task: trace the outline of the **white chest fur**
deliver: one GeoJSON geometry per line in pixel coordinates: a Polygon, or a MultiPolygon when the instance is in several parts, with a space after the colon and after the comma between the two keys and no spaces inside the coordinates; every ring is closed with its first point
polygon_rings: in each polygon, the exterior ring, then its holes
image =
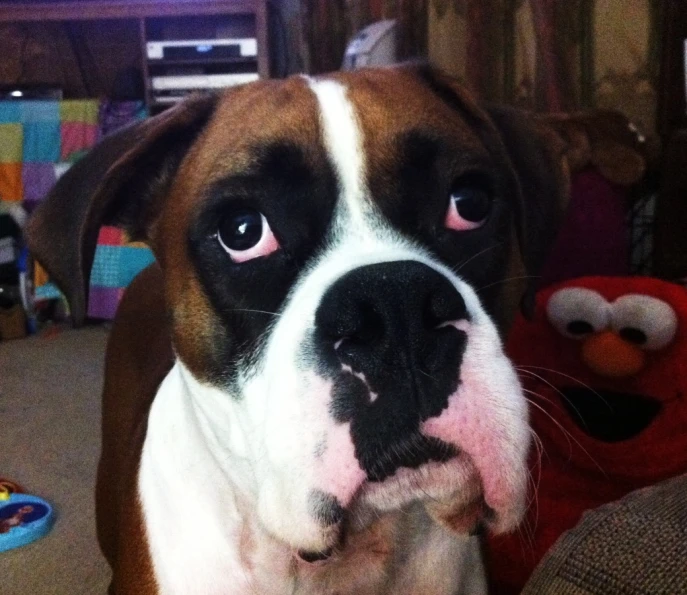
{"type": "Polygon", "coordinates": [[[252,471],[245,453],[240,419],[232,419],[231,404],[226,402],[196,403],[189,389],[182,365],[176,364],[161,385],[151,409],[139,473],[139,492],[153,566],[161,595],[334,595],[408,595],[420,593],[431,595],[477,594],[486,592],[476,545],[472,539],[455,537],[430,522],[420,509],[391,514],[350,540],[351,544],[339,557],[322,566],[310,566],[297,563],[290,549],[273,539],[260,527],[251,504],[254,500],[252,471]],[[220,440],[214,422],[218,417],[226,419],[230,425],[220,440]]]}

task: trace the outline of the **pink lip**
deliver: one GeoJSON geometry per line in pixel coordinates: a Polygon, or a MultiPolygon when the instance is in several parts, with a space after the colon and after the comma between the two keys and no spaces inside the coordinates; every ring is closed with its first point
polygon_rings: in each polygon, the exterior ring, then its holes
{"type": "Polygon", "coordinates": [[[427,463],[416,469],[402,468],[381,483],[367,482],[362,486],[358,499],[361,503],[370,505],[376,508],[396,508],[415,500],[440,503],[453,506],[466,505],[472,502],[481,501],[483,492],[481,478],[471,459],[463,453],[449,461],[440,463],[434,462],[427,463]]]}

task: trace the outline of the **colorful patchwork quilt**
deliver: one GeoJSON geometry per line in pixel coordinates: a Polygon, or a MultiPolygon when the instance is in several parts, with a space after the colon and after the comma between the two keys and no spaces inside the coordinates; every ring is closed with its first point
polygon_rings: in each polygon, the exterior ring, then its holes
{"type": "MultiPolygon", "coordinates": [[[[62,173],[66,170],[104,136],[133,121],[148,116],[142,102],[118,102],[94,100],[65,100],[61,101],[0,101],[0,200],[21,202],[29,213],[41,201],[62,173]]],[[[152,253],[144,245],[129,243],[124,233],[118,229],[105,227],[101,230],[92,271],[88,314],[92,317],[109,319],[113,317],[123,291],[139,271],[153,261],[152,253]]],[[[60,297],[60,293],[38,264],[35,268],[35,299],[40,300],[60,297]]]]}

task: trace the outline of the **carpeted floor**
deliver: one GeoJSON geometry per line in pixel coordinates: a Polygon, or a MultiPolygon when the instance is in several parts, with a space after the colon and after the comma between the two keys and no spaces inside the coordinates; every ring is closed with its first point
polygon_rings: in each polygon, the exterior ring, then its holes
{"type": "Polygon", "coordinates": [[[109,570],[99,551],[95,534],[93,493],[100,438],[100,397],[103,357],[108,331],[100,326],[76,331],[69,330],[50,337],[0,342],[0,474],[21,483],[30,492],[52,502],[58,516],[51,534],[29,546],[0,553],[0,594],[9,595],[105,595],[109,579],[109,570]]]}

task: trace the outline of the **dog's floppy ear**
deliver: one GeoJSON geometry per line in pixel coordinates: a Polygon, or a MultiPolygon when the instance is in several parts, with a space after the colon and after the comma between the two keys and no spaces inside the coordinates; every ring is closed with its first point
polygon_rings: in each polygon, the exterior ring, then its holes
{"type": "Polygon", "coordinates": [[[86,316],[87,293],[100,225],[113,225],[125,228],[133,240],[148,240],[150,227],[159,212],[161,202],[184,156],[213,113],[217,97],[209,95],[194,97],[155,117],[144,120],[106,138],[64,174],[30,218],[26,231],[28,246],[38,262],[45,268],[69,301],[73,323],[77,326],[82,324],[86,316]]]}
{"type": "Polygon", "coordinates": [[[578,144],[567,143],[543,121],[524,111],[507,107],[488,107],[487,111],[499,134],[517,178],[519,190],[516,230],[523,260],[528,277],[527,290],[522,302],[523,313],[527,316],[532,314],[534,307],[534,296],[537,286],[537,276],[543,267],[552,247],[562,221],[568,203],[570,183],[570,153],[581,150],[578,144]]]}

